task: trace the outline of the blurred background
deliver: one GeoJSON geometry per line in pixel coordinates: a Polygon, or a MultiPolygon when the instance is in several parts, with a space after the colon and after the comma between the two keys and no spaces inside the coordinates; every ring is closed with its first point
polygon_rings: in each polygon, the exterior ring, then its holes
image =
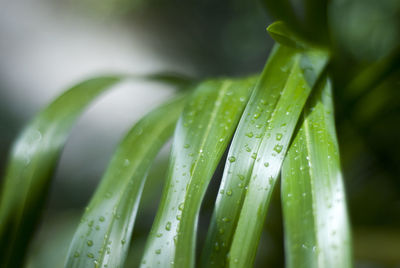
{"type": "MultiPolygon", "coordinates": [[[[12,143],[25,124],[43,107],[67,88],[77,82],[96,75],[115,73],[144,74],[162,71],[172,71],[196,78],[219,76],[244,76],[261,71],[273,44],[265,29],[274,19],[274,12],[266,12],[262,1],[252,0],[33,0],[2,0],[0,4],[0,176],[4,174],[6,159],[12,143]]],[[[400,0],[331,0],[326,8],[326,28],[320,29],[306,19],[302,1],[292,0],[292,5],[301,22],[299,27],[311,36],[328,43],[334,53],[330,68],[334,77],[337,125],[351,219],[354,229],[356,267],[400,267],[400,31],[400,0]]],[[[175,89],[149,82],[131,81],[122,84],[98,100],[86,111],[73,130],[61,158],[53,184],[43,222],[31,250],[28,267],[62,267],[65,254],[82,212],[95,188],[119,140],[138,118],[174,94],[175,89]]],[[[126,267],[136,267],[141,256],[143,246],[157,207],[167,164],[170,145],[166,145],[155,162],[157,168],[150,173],[135,227],[133,244],[126,267]]],[[[279,193],[276,193],[261,241],[256,267],[282,267],[284,263],[279,193]]],[[[201,243],[218,186],[219,168],[203,206],[199,237],[201,243]]],[[[314,10],[318,19],[320,10],[314,10]]]]}

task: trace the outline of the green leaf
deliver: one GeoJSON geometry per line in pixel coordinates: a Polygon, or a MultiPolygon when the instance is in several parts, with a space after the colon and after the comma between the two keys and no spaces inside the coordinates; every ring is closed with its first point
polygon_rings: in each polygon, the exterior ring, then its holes
{"type": "Polygon", "coordinates": [[[200,84],[186,106],[176,128],[170,162],[167,181],[163,193],[160,206],[147,243],[142,263],[142,267],[192,267],[194,263],[197,222],[201,203],[210,180],[229,142],[244,108],[254,83],[254,78],[240,80],[210,80],[200,84]]]}
{"type": "Polygon", "coordinates": [[[137,210],[148,170],[153,160],[162,146],[171,135],[187,98],[180,97],[175,100],[153,111],[139,121],[129,132],[119,146],[111,161],[99,187],[90,202],[72,241],[69,252],[66,267],[113,267],[123,267],[130,241],[137,210]]]}
{"type": "Polygon", "coordinates": [[[101,77],[86,81],[72,88],[57,99],[38,115],[25,129],[14,145],[7,168],[1,197],[0,220],[0,267],[17,267],[21,265],[24,253],[36,225],[44,204],[46,194],[49,187],[51,175],[52,175],[59,157],[60,152],[64,145],[68,134],[74,122],[88,104],[97,96],[121,80],[117,77],[101,77]]]}
{"type": "MultiPolygon", "coordinates": [[[[2,188],[0,208],[0,267],[18,267],[22,265],[25,253],[41,213],[54,170],[58,161],[60,153],[66,141],[68,134],[76,119],[93,99],[127,76],[108,76],[88,80],[73,87],[58,98],[35,117],[31,123],[27,126],[13,146],[9,159],[2,188]]],[[[177,75],[151,75],[147,76],[134,76],[134,78],[141,78],[155,80],[174,84],[181,81],[177,75]]]]}
{"type": "Polygon", "coordinates": [[[272,16],[278,20],[281,20],[285,22],[289,27],[297,30],[300,28],[300,24],[293,8],[290,0],[282,0],[278,1],[272,0],[261,0],[261,2],[264,6],[265,8],[272,16]]]}
{"type": "Polygon", "coordinates": [[[303,114],[301,127],[298,131],[285,159],[282,170],[282,202],[284,219],[286,258],[287,267],[352,267],[350,234],[345,199],[345,195],[341,171],[338,144],[335,131],[331,86],[330,80],[324,79],[313,96],[307,104],[303,114]]]}
{"type": "Polygon", "coordinates": [[[231,267],[241,267],[251,265],[254,258],[272,190],[279,172],[283,158],[297,121],[309,94],[319,74],[323,70],[328,58],[324,52],[318,51],[301,51],[288,47],[277,45],[270,57],[247,106],[234,137],[228,156],[213,217],[202,258],[202,267],[218,267],[225,266],[227,261],[231,267]],[[230,259],[226,258],[229,253],[230,259]]]}
{"type": "Polygon", "coordinates": [[[306,42],[291,31],[283,21],[278,21],[273,23],[267,27],[268,34],[277,42],[283,45],[299,49],[304,49],[310,46],[306,43],[306,42]]]}
{"type": "Polygon", "coordinates": [[[327,0],[303,0],[297,1],[283,0],[279,1],[269,0],[261,0],[268,12],[275,18],[283,22],[295,33],[305,39],[314,43],[322,44],[326,45],[328,40],[327,11],[327,0]]]}

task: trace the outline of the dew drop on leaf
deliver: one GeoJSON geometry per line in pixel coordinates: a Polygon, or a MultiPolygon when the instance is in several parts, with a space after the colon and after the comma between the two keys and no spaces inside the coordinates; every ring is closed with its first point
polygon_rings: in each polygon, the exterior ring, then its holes
{"type": "Polygon", "coordinates": [[[230,222],[230,218],[224,217],[222,219],[223,222],[230,222]]]}
{"type": "Polygon", "coordinates": [[[282,145],[275,145],[274,150],[275,152],[280,153],[282,151],[283,147],[282,145]]]}
{"type": "Polygon", "coordinates": [[[171,223],[172,222],[168,221],[165,227],[166,230],[169,231],[171,230],[171,223]]]}
{"type": "Polygon", "coordinates": [[[230,156],[228,159],[230,163],[231,162],[232,163],[236,161],[236,158],[234,156],[230,156]]]}

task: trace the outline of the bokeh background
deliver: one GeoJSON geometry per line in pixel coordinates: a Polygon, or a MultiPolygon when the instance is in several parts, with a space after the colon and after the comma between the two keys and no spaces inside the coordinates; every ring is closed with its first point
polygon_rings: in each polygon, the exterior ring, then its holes
{"type": "MultiPolygon", "coordinates": [[[[113,73],[144,74],[170,70],[195,78],[222,76],[244,76],[261,71],[273,43],[264,28],[274,20],[264,9],[259,0],[15,0],[1,0],[0,5],[0,176],[4,174],[7,156],[13,141],[26,123],[45,105],[71,85],[83,79],[97,75],[113,73]]],[[[354,229],[356,267],[400,267],[400,44],[400,0],[331,0],[328,7],[329,42],[334,52],[331,68],[334,78],[337,125],[351,219],[354,229]]],[[[74,128],[63,153],[55,176],[43,221],[31,249],[28,267],[63,267],[64,256],[83,210],[95,188],[119,140],[138,118],[174,94],[174,89],[150,82],[130,81],[119,86],[95,102],[84,114],[74,128]]],[[[166,145],[156,160],[147,185],[135,227],[133,244],[126,267],[136,267],[159,200],[167,163],[170,145],[166,145]]],[[[256,267],[282,267],[284,263],[279,198],[278,192],[269,213],[256,262],[256,267]]],[[[218,185],[218,170],[202,208],[199,240],[201,244],[218,185]]],[[[291,1],[301,18],[302,8],[300,1],[291,1]]]]}

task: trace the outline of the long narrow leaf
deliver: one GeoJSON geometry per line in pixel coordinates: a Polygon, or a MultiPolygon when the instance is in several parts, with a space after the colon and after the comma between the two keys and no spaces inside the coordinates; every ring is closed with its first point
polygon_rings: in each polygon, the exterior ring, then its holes
{"type": "Polygon", "coordinates": [[[220,190],[202,258],[202,267],[224,267],[228,261],[229,265],[242,267],[246,264],[252,263],[257,246],[269,199],[287,147],[295,125],[305,102],[318,75],[326,65],[327,55],[319,51],[307,52],[284,46],[277,45],[271,55],[243,115],[229,151],[220,190]],[[247,191],[247,198],[244,202],[244,199],[247,191]],[[230,261],[226,258],[229,253],[230,261]]]}
{"type": "Polygon", "coordinates": [[[27,127],[14,145],[6,172],[1,198],[0,219],[0,267],[19,267],[22,263],[24,252],[33,232],[45,200],[45,196],[49,186],[50,178],[53,172],[61,150],[65,143],[68,134],[74,122],[84,109],[94,98],[121,80],[117,77],[102,77],[86,81],[74,87],[65,93],[39,114],[27,127]]]}
{"type": "MultiPolygon", "coordinates": [[[[27,126],[14,145],[11,152],[2,188],[0,208],[0,267],[21,267],[31,237],[40,216],[53,173],[62,149],[72,126],[76,119],[93,99],[127,76],[110,76],[92,79],[79,84],[67,91],[36,116],[31,123],[27,126]]],[[[182,85],[186,80],[175,75],[161,74],[162,75],[132,76],[136,78],[141,78],[182,85]]]]}
{"type": "Polygon", "coordinates": [[[207,187],[216,167],[232,136],[252,88],[254,78],[243,80],[213,80],[202,83],[197,89],[185,108],[176,129],[167,181],[164,190],[160,206],[147,243],[142,263],[142,267],[192,267],[194,263],[194,257],[197,221],[201,203],[207,187]]]}
{"type": "Polygon", "coordinates": [[[101,182],[88,207],[74,236],[69,252],[66,267],[122,267],[130,244],[130,240],[138,206],[148,170],[157,153],[161,147],[172,134],[186,99],[181,97],[151,112],[137,123],[129,132],[119,146],[101,182]]]}
{"type": "Polygon", "coordinates": [[[291,0],[283,0],[279,1],[269,0],[261,0],[261,2],[264,6],[269,14],[270,14],[275,18],[278,20],[281,20],[285,22],[288,26],[292,28],[300,31],[301,29],[300,22],[296,15],[295,11],[292,5],[291,0]]]}
{"type": "Polygon", "coordinates": [[[350,240],[350,235],[339,156],[338,146],[334,124],[332,99],[330,82],[325,79],[311,100],[306,106],[301,126],[286,156],[282,169],[282,201],[285,231],[285,242],[287,267],[344,267],[352,267],[350,240]]]}

